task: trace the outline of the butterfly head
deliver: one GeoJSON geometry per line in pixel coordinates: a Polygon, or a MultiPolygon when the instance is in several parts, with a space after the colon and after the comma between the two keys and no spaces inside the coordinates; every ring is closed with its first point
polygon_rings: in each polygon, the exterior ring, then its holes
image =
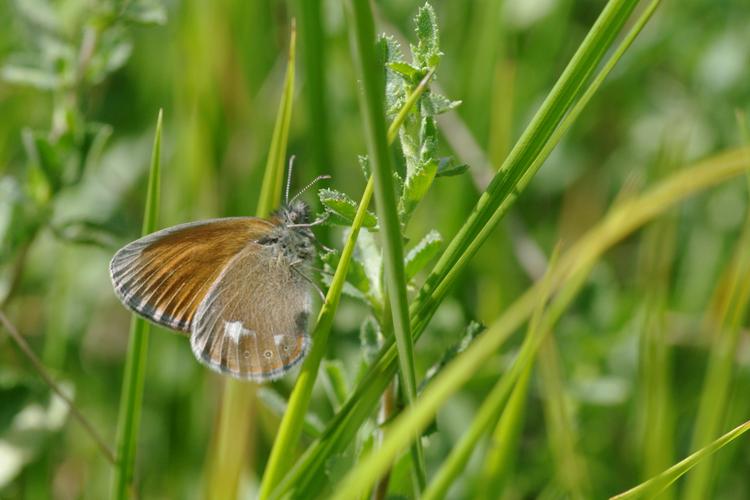
{"type": "Polygon", "coordinates": [[[314,241],[315,237],[310,228],[310,208],[304,201],[298,200],[281,208],[276,214],[277,225],[275,229],[271,230],[268,235],[261,239],[258,243],[275,247],[280,252],[286,256],[290,262],[310,262],[315,254],[314,241]]]}
{"type": "Polygon", "coordinates": [[[302,225],[310,223],[311,210],[308,204],[301,200],[294,200],[288,205],[282,208],[279,212],[280,220],[281,218],[283,224],[288,225],[302,225]]]}

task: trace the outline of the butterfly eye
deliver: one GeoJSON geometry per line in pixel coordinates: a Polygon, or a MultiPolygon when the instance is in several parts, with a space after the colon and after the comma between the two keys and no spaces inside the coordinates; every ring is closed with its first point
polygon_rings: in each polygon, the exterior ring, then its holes
{"type": "Polygon", "coordinates": [[[247,350],[243,352],[243,356],[246,360],[247,359],[250,357],[250,351],[247,351],[247,350]]]}
{"type": "Polygon", "coordinates": [[[264,356],[268,359],[272,358],[273,355],[271,351],[270,350],[266,350],[265,352],[264,350],[264,356]]]}

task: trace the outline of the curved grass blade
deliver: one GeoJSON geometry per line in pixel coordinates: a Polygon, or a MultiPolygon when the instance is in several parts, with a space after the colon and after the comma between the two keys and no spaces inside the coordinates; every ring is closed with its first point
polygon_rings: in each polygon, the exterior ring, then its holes
{"type": "MultiPolygon", "coordinates": [[[[133,484],[134,467],[141,416],[150,325],[147,321],[134,314],[131,321],[130,336],[125,363],[125,369],[119,411],[116,444],[117,465],[112,486],[112,497],[116,499],[133,497],[133,484]]],[[[160,179],[160,158],[162,123],[162,109],[158,115],[151,159],[144,217],[142,228],[142,236],[156,231],[159,201],[160,179]]]]}

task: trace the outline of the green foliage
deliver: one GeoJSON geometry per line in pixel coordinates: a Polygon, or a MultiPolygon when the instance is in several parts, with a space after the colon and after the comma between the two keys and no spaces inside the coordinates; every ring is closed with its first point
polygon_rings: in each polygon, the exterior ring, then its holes
{"type": "MultiPolygon", "coordinates": [[[[0,498],[106,497],[113,471],[135,478],[126,494],[142,497],[379,498],[606,498],[633,487],[623,498],[748,497],[746,429],[750,404],[746,349],[748,261],[748,163],[746,117],[750,91],[743,78],[748,14],[743,2],[609,0],[599,15],[570,2],[346,2],[162,2],[154,0],[14,0],[0,4],[0,201],[0,304],[50,373],[74,399],[74,408],[53,397],[25,356],[0,329],[0,498]],[[148,356],[127,353],[129,315],[113,297],[106,270],[114,249],[141,233],[156,109],[165,107],[161,226],[212,217],[267,214],[279,204],[289,155],[296,155],[292,192],[320,174],[332,175],[325,189],[302,195],[329,223],[312,228],[322,246],[309,277],[318,273],[326,298],[310,327],[313,347],[297,372],[264,387],[229,383],[195,362],[185,338],[156,329],[148,340],[148,356]],[[128,458],[113,467],[106,450],[73,421],[78,410],[128,458]],[[291,65],[286,40],[296,17],[298,58],[291,65]],[[562,250],[555,266],[546,259],[560,241],[562,250]],[[127,439],[117,413],[130,420],[127,439]],[[358,9],[355,18],[343,15],[348,4],[358,9]]],[[[145,352],[144,335],[136,333],[130,351],[145,352]]]]}
{"type": "MultiPolygon", "coordinates": [[[[432,90],[427,90],[420,98],[419,102],[407,116],[399,132],[400,145],[406,168],[403,184],[400,188],[399,214],[403,222],[407,220],[428,191],[438,173],[439,165],[444,165],[442,175],[456,175],[466,169],[452,168],[453,160],[449,158],[439,159],[438,154],[438,131],[435,121],[436,116],[456,108],[461,101],[452,101],[432,90]]],[[[400,44],[391,36],[383,35],[381,39],[386,67],[386,103],[389,116],[394,116],[397,110],[401,108],[406,99],[426,76],[437,69],[442,55],[439,44],[439,33],[436,17],[432,6],[425,4],[414,19],[417,44],[410,47],[413,58],[411,63],[406,62],[400,44]]]]}
{"type": "MultiPolygon", "coordinates": [[[[351,225],[357,210],[357,203],[344,193],[331,189],[326,188],[319,190],[318,195],[321,202],[328,212],[333,215],[333,221],[345,225],[351,225]]],[[[363,224],[364,228],[375,228],[377,221],[375,215],[368,211],[365,216],[363,224]]]]}

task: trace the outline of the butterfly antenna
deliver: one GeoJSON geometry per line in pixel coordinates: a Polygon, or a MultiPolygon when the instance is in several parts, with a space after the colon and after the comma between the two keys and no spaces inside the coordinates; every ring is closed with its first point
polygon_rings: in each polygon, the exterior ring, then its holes
{"type": "Polygon", "coordinates": [[[285,204],[289,204],[289,195],[292,176],[293,168],[295,157],[295,155],[291,155],[289,160],[288,167],[288,175],[285,192],[285,204]]]}
{"type": "Polygon", "coordinates": [[[287,201],[287,204],[291,203],[310,188],[316,183],[321,180],[331,179],[331,175],[320,175],[313,180],[295,195],[292,199],[287,201]]]}

